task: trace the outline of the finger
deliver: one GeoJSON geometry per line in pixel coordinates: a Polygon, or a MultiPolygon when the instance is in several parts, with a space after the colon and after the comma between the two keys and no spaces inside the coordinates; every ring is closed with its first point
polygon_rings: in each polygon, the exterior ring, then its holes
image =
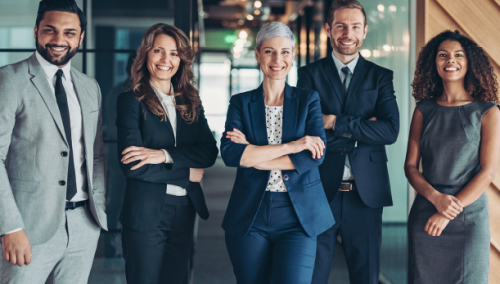
{"type": "Polygon", "coordinates": [[[127,148],[122,152],[123,155],[131,151],[135,151],[139,149],[140,148],[135,146],[131,146],[127,148]]]}
{"type": "Polygon", "coordinates": [[[124,161],[129,158],[140,154],[143,152],[141,151],[132,151],[128,153],[123,156],[121,160],[124,161]]]}
{"type": "Polygon", "coordinates": [[[425,226],[424,231],[429,232],[430,224],[430,222],[428,221],[425,226]]]}
{"type": "Polygon", "coordinates": [[[463,207],[464,207],[461,201],[459,200],[461,199],[459,199],[454,196],[453,195],[453,199],[461,208],[463,211],[463,207]]]}
{"type": "Polygon", "coordinates": [[[27,252],[26,252],[24,256],[25,260],[25,264],[28,265],[31,263],[32,255],[31,250],[27,252]]]}
{"type": "Polygon", "coordinates": [[[10,257],[10,261],[12,264],[16,264],[17,263],[17,259],[15,254],[13,253],[11,253],[10,257]]]}
{"type": "Polygon", "coordinates": [[[436,232],[436,236],[440,236],[443,230],[439,227],[436,232]]]}
{"type": "Polygon", "coordinates": [[[23,254],[19,254],[18,256],[17,254],[17,265],[21,267],[25,264],[24,256],[23,254]]]}
{"type": "Polygon", "coordinates": [[[322,155],[322,150],[319,143],[315,143],[315,145],[314,145],[316,150],[316,154],[318,155],[316,155],[317,159],[320,159],[322,155]]]}
{"type": "Polygon", "coordinates": [[[10,254],[4,250],[4,257],[6,261],[10,262],[10,254]]]}
{"type": "Polygon", "coordinates": [[[443,212],[442,215],[446,218],[450,220],[453,220],[454,218],[454,217],[446,212],[443,212]]]}
{"type": "Polygon", "coordinates": [[[463,207],[460,200],[454,197],[453,196],[453,201],[452,206],[456,209],[461,212],[463,211],[463,207]]]}
{"type": "Polygon", "coordinates": [[[458,216],[460,213],[460,211],[452,207],[448,209],[447,212],[448,214],[453,216],[454,217],[458,216]]]}
{"type": "Polygon", "coordinates": [[[308,144],[307,146],[308,150],[312,153],[312,158],[314,159],[316,155],[316,151],[314,147],[313,146],[308,144]]]}
{"type": "Polygon", "coordinates": [[[432,232],[433,234],[433,236],[437,236],[437,233],[439,229],[439,226],[435,225],[432,232]]]}
{"type": "Polygon", "coordinates": [[[147,157],[146,155],[140,155],[142,156],[136,155],[138,156],[134,156],[124,161],[123,163],[126,164],[132,163],[132,162],[141,160],[142,161],[148,158],[147,157]]]}
{"type": "Polygon", "coordinates": [[[131,168],[131,170],[135,170],[145,165],[146,164],[147,164],[146,160],[144,160],[142,161],[136,165],[131,168]]]}

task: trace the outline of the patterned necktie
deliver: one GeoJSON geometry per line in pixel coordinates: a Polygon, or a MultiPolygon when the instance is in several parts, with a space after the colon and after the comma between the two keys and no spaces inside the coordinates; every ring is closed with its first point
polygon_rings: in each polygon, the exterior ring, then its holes
{"type": "MultiPolygon", "coordinates": [[[[351,78],[351,74],[352,74],[350,70],[347,66],[345,66],[340,70],[345,74],[345,78],[343,82],[344,94],[345,97],[347,97],[347,93],[349,86],[351,78]]],[[[348,168],[351,168],[350,161],[348,157],[348,155],[346,155],[346,159],[345,164],[348,168]]]]}
{"type": "Polygon", "coordinates": [[[66,200],[70,201],[76,195],[77,191],[76,179],[73,154],[71,134],[71,126],[70,117],[67,99],[67,96],[62,83],[62,78],[63,72],[60,68],[56,73],[55,95],[60,112],[64,128],[67,141],[69,145],[69,164],[68,168],[67,181],[66,200]]]}

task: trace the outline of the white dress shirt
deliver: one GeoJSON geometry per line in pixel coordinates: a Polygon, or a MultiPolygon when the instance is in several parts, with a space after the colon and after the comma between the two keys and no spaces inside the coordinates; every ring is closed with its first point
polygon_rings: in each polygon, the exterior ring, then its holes
{"type": "MultiPolygon", "coordinates": [[[[62,68],[63,74],[62,79],[62,83],[66,93],[71,125],[71,134],[75,173],[77,192],[73,198],[69,201],[76,202],[86,200],[88,199],[86,175],[83,128],[83,122],[81,108],[71,77],[71,61],[69,61],[67,65],[62,68]]],[[[45,74],[53,94],[55,95],[56,72],[58,71],[59,67],[45,60],[36,50],[35,55],[45,74]]],[[[21,227],[17,229],[6,233],[8,234],[23,230],[21,227]]]]}
{"type": "MultiPolygon", "coordinates": [[[[332,56],[341,80],[341,82],[344,82],[346,75],[340,70],[344,67],[348,67],[351,72],[351,82],[352,80],[352,75],[359,59],[359,53],[352,61],[347,64],[342,63],[339,59],[336,58],[333,52],[332,51],[332,56]]],[[[352,168],[350,168],[345,165],[344,167],[343,180],[354,180],[354,176],[352,170],[352,168]]],[[[335,128],[335,122],[332,129],[333,131],[335,128]]]]}
{"type": "MultiPolygon", "coordinates": [[[[163,108],[166,113],[172,127],[175,141],[176,146],[176,140],[177,118],[176,113],[174,96],[167,95],[159,90],[151,83],[151,85],[161,103],[163,108]]],[[[187,195],[187,190],[177,185],[167,184],[166,193],[172,195],[179,196],[183,196],[187,195]]],[[[174,162],[168,152],[164,149],[162,149],[165,155],[166,159],[165,163],[172,163],[174,162]]],[[[174,94],[174,89],[172,84],[171,87],[170,94],[174,94]]]]}
{"type": "MultiPolygon", "coordinates": [[[[71,77],[71,61],[69,61],[67,65],[62,68],[63,74],[62,79],[62,83],[67,96],[68,107],[70,116],[71,128],[71,136],[74,162],[77,190],[77,194],[69,201],[76,202],[86,200],[88,199],[87,184],[86,180],[87,176],[85,162],[85,154],[83,130],[83,121],[81,107],[71,77]]],[[[45,60],[37,51],[36,53],[36,57],[42,68],[45,74],[52,91],[55,97],[55,91],[56,73],[59,68],[45,60]]]]}
{"type": "MultiPolygon", "coordinates": [[[[283,111],[283,106],[266,106],[266,125],[268,140],[268,145],[280,144],[282,143],[283,111]]],[[[271,170],[267,186],[265,191],[278,192],[287,192],[287,189],[282,177],[282,170],[271,170]]]]}

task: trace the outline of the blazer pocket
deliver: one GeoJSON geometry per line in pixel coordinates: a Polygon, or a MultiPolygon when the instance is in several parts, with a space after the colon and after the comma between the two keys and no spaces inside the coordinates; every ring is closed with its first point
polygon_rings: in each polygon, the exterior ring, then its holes
{"type": "Polygon", "coordinates": [[[15,179],[10,178],[9,180],[11,187],[13,191],[17,191],[28,192],[33,193],[37,191],[38,183],[39,182],[31,181],[26,181],[15,179]]]}
{"type": "Polygon", "coordinates": [[[321,181],[319,178],[318,180],[311,182],[305,185],[308,189],[309,188],[312,187],[321,183],[321,181]]]}
{"type": "Polygon", "coordinates": [[[369,153],[370,155],[370,160],[373,162],[386,162],[388,161],[387,156],[385,151],[374,151],[369,153]]]}

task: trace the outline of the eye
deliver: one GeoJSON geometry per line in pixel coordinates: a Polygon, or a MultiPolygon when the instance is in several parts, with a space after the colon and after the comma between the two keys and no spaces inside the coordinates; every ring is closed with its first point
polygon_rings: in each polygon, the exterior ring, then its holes
{"type": "Polygon", "coordinates": [[[283,51],[283,54],[290,54],[290,52],[288,51],[283,51]]]}
{"type": "Polygon", "coordinates": [[[178,56],[178,53],[176,52],[172,52],[171,55],[174,56],[178,56]]]}
{"type": "Polygon", "coordinates": [[[456,54],[456,57],[464,57],[464,55],[459,53],[460,54],[456,54]]]}
{"type": "Polygon", "coordinates": [[[159,49],[156,49],[152,52],[156,53],[160,53],[163,52],[159,49]]]}
{"type": "Polygon", "coordinates": [[[75,33],[71,32],[67,32],[66,35],[71,36],[75,36],[75,33]]]}
{"type": "Polygon", "coordinates": [[[441,57],[446,57],[446,54],[442,53],[437,56],[441,57]]]}
{"type": "Polygon", "coordinates": [[[268,54],[272,53],[272,51],[270,50],[266,50],[265,53],[268,54]]]}

